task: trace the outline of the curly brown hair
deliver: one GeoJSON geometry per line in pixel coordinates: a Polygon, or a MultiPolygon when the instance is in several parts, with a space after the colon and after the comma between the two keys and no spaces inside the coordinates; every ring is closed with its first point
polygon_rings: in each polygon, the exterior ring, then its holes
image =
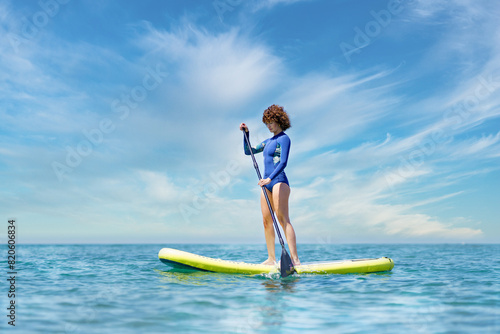
{"type": "Polygon", "coordinates": [[[264,111],[263,117],[262,119],[263,123],[269,123],[273,122],[273,121],[277,123],[283,131],[284,131],[291,127],[291,125],[289,117],[287,113],[282,106],[277,105],[273,104],[264,111]]]}

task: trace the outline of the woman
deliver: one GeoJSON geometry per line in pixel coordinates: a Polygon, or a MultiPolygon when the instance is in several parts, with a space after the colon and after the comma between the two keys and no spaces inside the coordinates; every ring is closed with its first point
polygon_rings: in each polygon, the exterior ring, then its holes
{"type": "MultiPolygon", "coordinates": [[[[274,212],[284,231],[289,247],[291,258],[294,265],[299,265],[300,263],[297,253],[295,232],[290,222],[288,210],[288,203],[290,192],[289,182],[283,169],[286,167],[290,148],[290,138],[283,132],[291,126],[289,118],[283,107],[277,105],[273,105],[264,111],[263,117],[263,121],[274,136],[264,141],[252,149],[253,153],[263,152],[264,156],[264,178],[259,181],[258,185],[265,188],[272,206],[274,212]]],[[[271,214],[263,193],[261,193],[261,207],[263,218],[266,242],[268,253],[268,259],[262,263],[269,265],[276,265],[275,252],[275,233],[271,214]]],[[[244,149],[246,155],[250,155],[249,149],[244,138],[244,149]]],[[[245,123],[241,123],[240,130],[248,132],[248,128],[245,123]]]]}

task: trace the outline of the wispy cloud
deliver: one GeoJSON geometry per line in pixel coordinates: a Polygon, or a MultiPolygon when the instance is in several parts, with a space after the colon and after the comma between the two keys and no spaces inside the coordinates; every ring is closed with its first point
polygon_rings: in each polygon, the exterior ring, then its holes
{"type": "Polygon", "coordinates": [[[175,74],[183,87],[187,91],[185,95],[191,94],[197,96],[197,105],[219,107],[219,111],[225,111],[227,106],[243,105],[251,98],[276,84],[276,74],[283,70],[280,59],[274,55],[264,44],[253,42],[244,34],[237,29],[215,35],[188,24],[181,26],[175,33],[156,29],[149,23],[145,23],[146,32],[138,40],[138,44],[146,50],[155,50],[155,56],[165,59],[168,63],[175,64],[175,74]]]}
{"type": "MultiPolygon", "coordinates": [[[[444,222],[437,218],[424,213],[419,213],[418,207],[447,200],[455,196],[459,196],[461,192],[449,194],[438,197],[412,203],[400,204],[394,204],[392,194],[384,185],[385,181],[381,175],[363,176],[346,173],[343,173],[333,180],[324,180],[317,192],[322,194],[307,202],[316,211],[325,212],[308,224],[322,225],[326,224],[330,225],[330,233],[349,234],[354,232],[360,236],[365,236],[373,234],[379,234],[389,236],[392,242],[398,242],[402,239],[407,241],[412,240],[430,241],[443,240],[468,240],[475,237],[481,236],[483,232],[479,229],[464,227],[455,227],[453,222],[444,222]]],[[[300,203],[304,206],[304,201],[299,195],[300,203]]],[[[299,215],[297,221],[304,221],[299,215]]],[[[298,201],[293,203],[299,205],[298,201]]]]}
{"type": "Polygon", "coordinates": [[[254,8],[254,11],[263,10],[263,9],[268,10],[276,6],[281,5],[290,5],[301,2],[306,2],[313,1],[315,0],[260,0],[253,4],[254,8]]]}

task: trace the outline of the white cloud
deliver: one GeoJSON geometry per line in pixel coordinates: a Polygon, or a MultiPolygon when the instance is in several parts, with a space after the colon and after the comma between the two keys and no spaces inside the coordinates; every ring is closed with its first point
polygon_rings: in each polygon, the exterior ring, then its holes
{"type": "Polygon", "coordinates": [[[261,0],[252,5],[254,5],[254,6],[253,10],[256,11],[264,9],[264,10],[268,10],[276,6],[281,5],[286,5],[284,6],[290,5],[301,2],[306,2],[311,1],[313,0],[261,0]]]}
{"type": "Polygon", "coordinates": [[[161,173],[143,170],[137,172],[140,178],[145,184],[145,193],[149,195],[149,199],[153,202],[167,202],[169,201],[174,202],[176,198],[182,198],[185,190],[175,185],[166,175],[161,173]]]}
{"type": "Polygon", "coordinates": [[[216,108],[224,112],[228,106],[244,105],[250,99],[272,87],[277,83],[276,75],[283,70],[280,59],[274,55],[265,45],[253,42],[244,34],[237,29],[218,34],[211,34],[190,25],[183,26],[176,32],[159,31],[148,23],[145,23],[146,31],[145,36],[141,36],[137,43],[146,50],[155,50],[153,55],[175,64],[175,70],[171,67],[185,91],[182,95],[189,103],[193,103],[197,106],[216,108]],[[196,101],[189,101],[189,96],[196,96],[196,101]]]}
{"type": "Polygon", "coordinates": [[[492,154],[488,152],[493,152],[498,150],[500,146],[496,145],[500,140],[500,132],[495,135],[490,134],[490,135],[479,138],[473,138],[464,140],[457,144],[453,149],[452,155],[456,157],[461,157],[476,156],[476,159],[480,159],[482,157],[488,157],[492,154]]]}
{"type": "Polygon", "coordinates": [[[299,78],[290,78],[289,81],[293,84],[288,85],[286,92],[278,98],[287,107],[292,119],[292,130],[299,135],[300,141],[294,142],[294,154],[298,154],[313,150],[322,149],[355,137],[367,129],[375,122],[387,115],[391,107],[397,104],[400,98],[390,93],[392,84],[388,85],[379,80],[389,75],[392,71],[380,71],[373,74],[362,73],[357,75],[348,75],[333,77],[317,74],[309,74],[299,78]]]}
{"type": "MultiPolygon", "coordinates": [[[[353,174],[345,173],[333,181],[324,181],[322,185],[317,187],[321,195],[308,202],[301,201],[300,206],[308,206],[312,209],[324,213],[315,217],[316,221],[310,221],[307,223],[316,225],[318,229],[336,231],[337,235],[357,235],[361,237],[369,235],[390,236],[395,243],[400,238],[424,241],[428,238],[435,240],[469,240],[482,235],[482,230],[464,227],[456,227],[451,223],[443,222],[436,218],[417,211],[416,207],[447,200],[462,193],[460,192],[446,195],[413,203],[395,204],[393,198],[396,193],[383,186],[385,182],[382,175],[363,177],[353,174]]],[[[299,216],[295,219],[302,224],[308,220],[299,216]]]]}

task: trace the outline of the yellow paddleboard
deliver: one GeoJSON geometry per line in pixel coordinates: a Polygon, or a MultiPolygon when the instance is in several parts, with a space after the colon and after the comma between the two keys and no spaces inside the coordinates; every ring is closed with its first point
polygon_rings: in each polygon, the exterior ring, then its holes
{"type": "MultiPolygon", "coordinates": [[[[231,261],[207,257],[183,251],[170,248],[162,248],[158,255],[159,259],[164,263],[177,267],[188,267],[194,269],[215,272],[237,274],[260,274],[275,273],[279,272],[279,268],[275,266],[231,261]]],[[[330,274],[367,273],[390,271],[394,266],[392,259],[385,257],[374,259],[360,259],[315,263],[307,263],[294,267],[298,274],[306,273],[315,274],[330,274]]]]}

